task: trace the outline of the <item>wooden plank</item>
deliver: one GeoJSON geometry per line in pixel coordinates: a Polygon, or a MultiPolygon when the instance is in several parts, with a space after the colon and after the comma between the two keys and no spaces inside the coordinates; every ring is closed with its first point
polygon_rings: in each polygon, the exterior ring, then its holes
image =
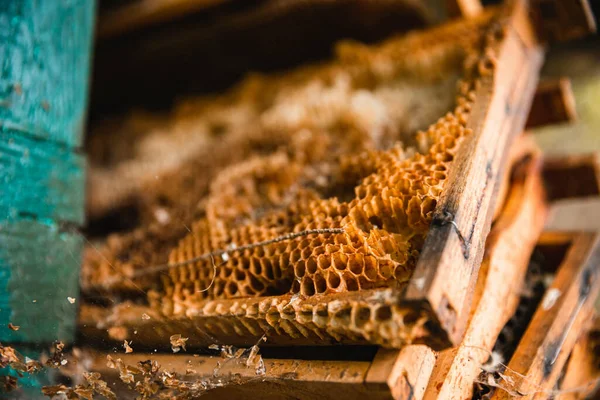
{"type": "Polygon", "coordinates": [[[74,0],[66,3],[58,1],[17,0],[4,2],[0,10],[0,53],[4,61],[0,67],[0,126],[42,139],[46,139],[74,147],[81,147],[86,116],[88,77],[91,58],[92,35],[94,24],[95,2],[87,0],[74,0]]]}
{"type": "MultiPolygon", "coordinates": [[[[237,398],[241,397],[284,399],[290,393],[294,393],[294,398],[305,400],[314,399],[336,399],[340,396],[350,399],[421,399],[430,373],[435,362],[434,352],[425,345],[410,345],[400,351],[381,349],[373,361],[278,359],[264,358],[264,374],[257,375],[255,367],[247,365],[247,354],[237,358],[227,359],[212,355],[138,353],[124,354],[108,354],[114,359],[120,358],[125,364],[134,366],[141,361],[150,360],[158,362],[162,370],[185,377],[186,381],[193,382],[221,380],[223,387],[216,393],[209,391],[202,395],[208,398],[237,398]],[[228,386],[226,381],[236,376],[236,383],[228,386]]],[[[88,348],[84,349],[85,357],[90,361],[89,370],[101,373],[104,378],[117,384],[119,398],[125,398],[133,392],[118,384],[118,371],[107,366],[107,353],[95,351],[88,348]]]]}
{"type": "Polygon", "coordinates": [[[548,218],[546,222],[544,230],[549,233],[556,234],[556,233],[571,234],[578,232],[600,232],[600,198],[595,198],[591,197],[580,199],[567,199],[554,202],[550,208],[548,218]]]}
{"type": "Polygon", "coordinates": [[[0,338],[1,342],[49,343],[55,340],[72,341],[75,333],[75,318],[79,302],[79,275],[80,256],[83,245],[81,236],[71,232],[63,232],[56,224],[32,220],[20,220],[16,221],[0,221],[0,338]],[[21,327],[17,332],[7,328],[8,322],[21,327]],[[76,298],[76,302],[72,305],[66,297],[76,298]]]}
{"type": "Polygon", "coordinates": [[[458,347],[442,351],[439,356],[426,391],[425,399],[463,399],[473,397],[473,382],[480,373],[480,367],[487,360],[501,330],[516,310],[521,292],[521,285],[508,282],[522,282],[525,276],[531,255],[542,228],[546,212],[543,188],[540,175],[540,158],[525,158],[515,171],[510,193],[502,214],[495,224],[486,244],[486,251],[479,275],[474,298],[474,304],[464,339],[458,347]]]}
{"type": "MultiPolygon", "coordinates": [[[[592,317],[594,304],[600,288],[600,234],[582,234],[577,237],[534,316],[507,367],[503,373],[508,386],[513,393],[517,393],[524,399],[539,399],[548,397],[556,382],[565,363],[586,323],[592,317]]],[[[507,399],[512,398],[509,392],[497,389],[492,396],[493,400],[507,399]]]]}
{"type": "Polygon", "coordinates": [[[600,224],[595,216],[600,214],[600,203],[598,199],[600,195],[600,155],[596,153],[547,157],[544,161],[544,168],[543,172],[545,184],[549,200],[552,201],[543,233],[540,239],[540,244],[564,243],[572,240],[578,232],[593,232],[600,231],[600,224]]]}
{"type": "Polygon", "coordinates": [[[80,225],[84,223],[85,161],[84,156],[74,153],[71,148],[49,141],[41,141],[8,129],[0,130],[0,170],[2,170],[2,181],[0,185],[0,219],[17,220],[21,218],[35,218],[43,220],[80,225]]]}
{"type": "Polygon", "coordinates": [[[481,13],[483,9],[483,7],[480,0],[446,0],[446,5],[448,9],[448,13],[450,17],[465,17],[467,18],[474,17],[481,13]]]}
{"type": "Polygon", "coordinates": [[[383,386],[383,391],[389,390],[392,399],[410,399],[419,400],[424,398],[426,387],[435,364],[436,357],[433,351],[428,347],[424,345],[409,345],[400,350],[380,349],[372,363],[366,376],[365,382],[369,388],[375,387],[376,388],[383,386]]]}
{"type": "Polygon", "coordinates": [[[559,390],[562,392],[559,399],[566,400],[583,400],[591,397],[594,392],[600,389],[600,347],[600,317],[596,316],[588,331],[583,334],[577,341],[570,356],[564,372],[564,376],[561,381],[559,390]]]}
{"type": "Polygon", "coordinates": [[[502,213],[511,187],[512,171],[513,168],[526,157],[541,157],[541,151],[531,136],[522,134],[518,136],[510,149],[507,165],[509,166],[501,178],[499,185],[493,218],[494,222],[502,213]]]}
{"type": "Polygon", "coordinates": [[[69,342],[74,340],[77,305],[68,302],[67,297],[78,297],[78,277],[82,247],[81,238],[72,229],[84,222],[84,190],[85,158],[79,152],[83,139],[93,29],[95,14],[95,2],[86,0],[56,1],[19,0],[3,2],[0,8],[0,135],[0,341],[46,344],[59,339],[69,342]],[[17,332],[7,328],[10,322],[21,327],[17,332]]]}
{"type": "Polygon", "coordinates": [[[526,128],[528,129],[540,127],[546,125],[575,121],[577,116],[575,100],[570,81],[567,77],[544,81],[539,84],[528,117],[526,128]]]}
{"type": "Polygon", "coordinates": [[[585,36],[596,31],[596,26],[593,14],[588,0],[532,0],[532,6],[536,16],[541,37],[545,38],[549,41],[567,41],[577,39],[585,36]]]}
{"type": "MultiPolygon", "coordinates": [[[[257,375],[255,367],[246,365],[247,357],[224,359],[218,356],[175,354],[134,353],[130,354],[112,354],[113,359],[119,358],[127,365],[135,365],[140,361],[150,360],[157,361],[161,366],[161,370],[172,372],[184,377],[186,381],[195,382],[205,381],[210,385],[219,382],[217,387],[203,393],[202,398],[211,399],[251,398],[280,399],[294,398],[299,400],[334,399],[390,399],[389,389],[382,387],[376,388],[363,384],[372,362],[366,361],[332,361],[277,359],[264,359],[264,374],[257,375]]],[[[106,353],[90,352],[91,370],[99,372],[108,380],[117,384],[116,388],[119,399],[124,398],[135,397],[136,392],[123,385],[119,385],[118,371],[107,367],[106,353]]]]}
{"type": "Polygon", "coordinates": [[[508,149],[525,124],[526,114],[532,100],[542,59],[542,50],[537,45],[527,17],[525,5],[521,2],[517,2],[510,27],[500,49],[494,77],[483,84],[478,92],[479,106],[474,109],[468,126],[474,131],[464,150],[456,160],[447,184],[447,188],[436,208],[433,221],[412,279],[423,284],[409,286],[405,297],[410,300],[424,302],[434,311],[441,325],[455,344],[459,342],[465,329],[470,303],[492,218],[499,184],[497,183],[506,166],[508,149]],[[454,223],[447,223],[449,215],[454,223]]]}
{"type": "Polygon", "coordinates": [[[97,34],[99,38],[106,38],[118,35],[147,26],[165,22],[183,16],[225,3],[230,2],[230,0],[135,0],[105,12],[100,16],[98,25],[97,34]]]}

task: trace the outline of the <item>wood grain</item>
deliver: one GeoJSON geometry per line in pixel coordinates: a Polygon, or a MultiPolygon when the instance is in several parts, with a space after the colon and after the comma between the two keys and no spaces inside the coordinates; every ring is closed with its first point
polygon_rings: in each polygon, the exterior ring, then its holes
{"type": "Polygon", "coordinates": [[[0,52],[2,59],[0,67],[0,341],[43,344],[57,340],[72,341],[74,337],[77,307],[67,302],[67,296],[78,297],[78,280],[82,243],[74,229],[84,223],[84,199],[85,157],[79,152],[83,142],[95,4],[94,0],[52,1],[17,0],[0,2],[0,52]],[[8,330],[7,325],[11,322],[22,327],[19,331],[8,330]]]}
{"type": "Polygon", "coordinates": [[[506,167],[509,148],[517,134],[522,131],[537,83],[537,76],[542,60],[542,50],[537,44],[527,15],[525,3],[517,1],[511,17],[513,21],[499,50],[494,77],[484,82],[477,94],[478,102],[473,111],[468,127],[473,129],[473,134],[457,158],[450,174],[447,188],[436,208],[433,221],[413,277],[424,285],[410,285],[406,295],[407,299],[426,303],[438,317],[440,324],[455,344],[459,342],[465,329],[471,300],[479,266],[483,256],[485,241],[490,228],[500,179],[506,167]],[[455,224],[445,223],[448,215],[452,216],[455,224]],[[460,240],[456,230],[465,238],[464,242],[460,240]]]}
{"type": "Polygon", "coordinates": [[[425,399],[459,399],[470,398],[473,394],[473,382],[481,371],[480,367],[486,362],[500,332],[515,311],[520,297],[521,289],[519,282],[523,282],[531,255],[542,228],[546,212],[543,189],[540,174],[540,157],[535,158],[527,158],[516,168],[509,196],[502,213],[489,236],[486,245],[486,251],[479,275],[474,297],[474,304],[464,338],[459,346],[440,353],[426,391],[425,399]]]}
{"type": "Polygon", "coordinates": [[[392,399],[410,399],[419,400],[424,398],[427,384],[435,364],[436,357],[433,351],[429,347],[422,345],[409,345],[400,350],[380,349],[372,363],[365,378],[365,382],[369,388],[373,387],[378,388],[383,386],[383,391],[389,390],[392,399]]]}
{"type": "Polygon", "coordinates": [[[560,400],[583,400],[592,396],[595,391],[600,389],[600,354],[598,354],[598,343],[594,342],[594,337],[597,342],[600,337],[600,318],[597,314],[595,318],[590,324],[589,330],[581,335],[574,347],[564,371],[564,376],[560,384],[560,391],[565,392],[560,395],[560,400]]]}
{"type": "MultiPolygon", "coordinates": [[[[571,351],[587,322],[593,314],[593,307],[600,288],[600,234],[581,234],[576,238],[565,259],[520,342],[504,373],[513,383],[506,384],[512,391],[519,394],[524,399],[543,399],[549,396],[571,351]]],[[[501,390],[495,390],[492,400],[511,399],[511,393],[501,390]]]]}
{"type": "MultiPolygon", "coordinates": [[[[329,399],[334,400],[341,398],[348,399],[390,399],[390,389],[384,385],[365,385],[365,380],[372,365],[370,361],[325,361],[281,359],[264,359],[265,374],[261,376],[256,375],[255,369],[246,365],[245,359],[223,359],[219,356],[172,354],[135,353],[114,355],[113,358],[121,358],[127,365],[134,365],[138,362],[150,359],[158,362],[163,370],[176,373],[186,377],[188,381],[213,380],[221,379],[225,383],[235,375],[237,384],[225,384],[218,388],[205,392],[202,397],[208,399],[256,398],[275,399],[286,399],[293,398],[303,400],[329,399]]],[[[118,399],[134,397],[135,392],[120,384],[117,371],[106,367],[106,353],[91,352],[91,369],[99,372],[111,382],[116,382],[118,399]]]]}

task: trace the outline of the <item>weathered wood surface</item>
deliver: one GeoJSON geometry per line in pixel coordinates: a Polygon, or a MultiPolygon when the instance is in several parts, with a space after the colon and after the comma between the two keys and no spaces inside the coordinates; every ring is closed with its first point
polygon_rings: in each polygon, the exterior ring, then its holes
{"type": "Polygon", "coordinates": [[[591,321],[589,330],[580,336],[574,347],[564,371],[564,376],[560,384],[560,400],[583,400],[591,397],[596,391],[596,395],[600,395],[600,317],[596,314],[595,320],[591,321]]]}
{"type": "Polygon", "coordinates": [[[489,357],[499,333],[514,313],[518,304],[522,288],[519,283],[523,282],[532,252],[542,229],[546,211],[543,189],[540,174],[540,158],[536,157],[523,160],[516,168],[513,174],[513,184],[502,214],[495,224],[486,244],[486,251],[479,275],[474,298],[474,304],[464,338],[459,346],[440,352],[433,373],[426,390],[425,399],[461,399],[470,398],[473,393],[473,382],[481,371],[481,367],[489,357]]]}
{"type": "MultiPolygon", "coordinates": [[[[158,362],[163,370],[183,375],[189,381],[206,381],[212,383],[222,382],[222,386],[207,391],[201,398],[212,399],[257,398],[278,400],[291,398],[312,400],[321,399],[390,399],[390,391],[385,385],[365,386],[365,380],[373,363],[369,361],[315,361],[280,359],[264,359],[265,374],[257,376],[255,368],[246,366],[246,359],[223,359],[218,356],[195,356],[183,354],[169,354],[135,353],[114,355],[113,358],[121,358],[127,365],[134,365],[138,362],[150,359],[158,362]],[[237,383],[232,383],[234,375],[237,383]]],[[[106,353],[95,353],[92,358],[91,369],[99,372],[111,381],[119,383],[118,371],[106,367],[106,353]]],[[[137,393],[120,385],[116,386],[119,399],[135,398],[137,393]]]]}
{"type": "Polygon", "coordinates": [[[370,389],[380,390],[384,392],[389,391],[391,399],[410,399],[419,400],[424,398],[427,385],[435,364],[436,356],[434,352],[428,347],[423,345],[408,345],[399,351],[397,350],[380,349],[370,366],[365,382],[370,389]]]}
{"type": "Polygon", "coordinates": [[[67,2],[56,1],[14,0],[0,2],[0,51],[3,61],[0,67],[0,119],[2,130],[8,128],[26,135],[61,143],[74,147],[81,147],[83,139],[88,81],[94,14],[94,1],[84,0],[75,0],[67,2]]]}
{"type": "Polygon", "coordinates": [[[570,81],[567,77],[562,77],[564,78],[542,81],[538,86],[526,124],[526,129],[536,128],[541,126],[575,121],[577,116],[575,100],[570,81]]]}
{"type": "Polygon", "coordinates": [[[423,302],[437,315],[440,324],[454,343],[459,343],[465,329],[479,266],[483,256],[485,241],[491,225],[500,179],[506,168],[509,148],[517,135],[523,129],[537,83],[537,76],[542,60],[542,50],[537,43],[524,2],[516,1],[511,20],[496,61],[496,70],[493,78],[484,82],[477,93],[477,101],[468,126],[473,130],[473,134],[457,158],[447,183],[447,188],[436,208],[434,219],[412,280],[423,284],[410,285],[406,295],[407,300],[423,302]],[[453,223],[444,222],[452,219],[453,223]]]}
{"type": "Polygon", "coordinates": [[[5,342],[51,342],[57,339],[69,341],[74,339],[76,307],[67,301],[67,297],[78,297],[78,277],[82,243],[71,227],[80,226],[84,219],[84,177],[85,157],[79,153],[83,138],[95,2],[86,0],[56,1],[16,0],[0,2],[0,52],[2,60],[0,68],[0,341],[5,342]],[[9,330],[6,326],[10,323],[23,327],[18,331],[9,330]]]}
{"type": "MultiPolygon", "coordinates": [[[[318,399],[338,399],[342,396],[348,399],[422,399],[429,376],[435,362],[434,352],[425,345],[411,345],[401,350],[380,350],[372,361],[277,359],[264,359],[265,374],[257,376],[255,368],[246,365],[247,357],[224,359],[218,356],[184,354],[180,353],[171,355],[150,353],[110,354],[113,359],[119,358],[127,365],[135,366],[139,361],[151,360],[159,362],[162,370],[172,372],[186,377],[188,382],[198,382],[203,381],[215,383],[219,380],[223,383],[222,387],[208,391],[202,396],[210,399],[233,398],[249,398],[288,399],[291,393],[297,399],[307,400],[318,399]],[[237,383],[230,383],[234,375],[237,383]]],[[[84,348],[85,357],[90,359],[90,370],[98,372],[111,383],[115,381],[119,399],[134,397],[133,392],[120,383],[117,370],[107,367],[107,354],[84,348]]]]}
{"type": "Polygon", "coordinates": [[[510,361],[504,375],[510,391],[496,390],[492,400],[509,399],[516,393],[524,399],[542,399],[550,396],[565,363],[583,329],[593,314],[594,304],[600,289],[600,234],[580,234],[574,241],[552,284],[549,288],[510,361]]]}

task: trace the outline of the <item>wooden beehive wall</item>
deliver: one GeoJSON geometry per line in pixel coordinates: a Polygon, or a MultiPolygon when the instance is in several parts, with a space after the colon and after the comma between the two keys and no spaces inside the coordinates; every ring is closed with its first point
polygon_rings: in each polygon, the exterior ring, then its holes
{"type": "Polygon", "coordinates": [[[69,341],[74,338],[76,307],[67,301],[67,297],[77,297],[82,240],[73,230],[84,223],[84,198],[85,158],[81,152],[86,114],[88,77],[94,16],[94,1],[81,0],[70,2],[18,0],[1,2],[0,7],[0,55],[2,61],[0,75],[0,340],[12,342],[47,343],[57,339],[69,341]],[[18,331],[6,329],[9,322],[24,328],[18,331]]]}

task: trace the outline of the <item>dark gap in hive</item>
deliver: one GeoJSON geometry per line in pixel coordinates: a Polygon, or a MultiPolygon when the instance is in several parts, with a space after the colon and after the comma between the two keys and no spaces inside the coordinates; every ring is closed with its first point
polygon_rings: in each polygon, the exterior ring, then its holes
{"type": "Polygon", "coordinates": [[[264,359],[286,359],[336,361],[372,361],[380,347],[376,346],[361,346],[346,345],[342,346],[316,346],[272,347],[261,347],[260,352],[264,359]]]}
{"type": "Polygon", "coordinates": [[[543,175],[546,190],[549,201],[552,201],[569,198],[599,196],[600,190],[598,176],[595,165],[591,164],[585,165],[576,165],[568,167],[550,168],[544,168],[543,175]]]}
{"type": "MultiPolygon", "coordinates": [[[[564,260],[572,242],[566,244],[537,246],[534,251],[529,264],[517,310],[501,331],[492,351],[501,355],[504,364],[508,364],[537,309],[543,298],[558,267],[564,260]]],[[[492,388],[482,385],[476,385],[473,399],[484,400],[487,393],[494,392],[492,388]]],[[[500,380],[500,375],[494,377],[500,380]]]]}
{"type": "Polygon", "coordinates": [[[393,33],[406,31],[425,25],[425,17],[416,7],[400,2],[380,2],[345,0],[336,2],[324,1],[293,1],[289,5],[276,3],[272,8],[281,10],[272,17],[256,18],[234,23],[234,19],[251,13],[268,3],[264,1],[235,1],[201,12],[194,13],[157,26],[152,26],[120,36],[98,41],[96,45],[91,94],[91,118],[95,120],[109,114],[120,113],[134,106],[152,109],[163,109],[170,106],[175,98],[187,94],[205,93],[223,90],[239,79],[249,71],[273,72],[331,57],[332,44],[342,39],[350,38],[370,43],[381,40],[393,33]],[[183,60],[174,64],[173,60],[183,60]]]}
{"type": "Polygon", "coordinates": [[[140,221],[140,211],[138,205],[133,202],[110,210],[109,212],[95,218],[90,218],[83,232],[83,233],[88,239],[106,237],[108,234],[122,232],[130,231],[139,225],[140,221]]]}

